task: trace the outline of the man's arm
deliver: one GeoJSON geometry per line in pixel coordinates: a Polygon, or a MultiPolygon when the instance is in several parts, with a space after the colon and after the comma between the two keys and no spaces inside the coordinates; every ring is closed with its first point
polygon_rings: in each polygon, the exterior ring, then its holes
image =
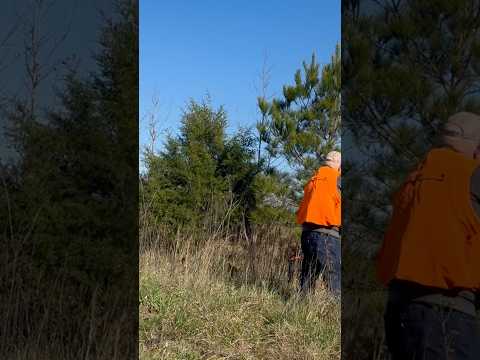
{"type": "Polygon", "coordinates": [[[471,178],[470,191],[471,195],[471,199],[472,205],[474,209],[478,216],[479,218],[480,216],[480,167],[478,167],[474,172],[471,178]]]}
{"type": "MultiPolygon", "coordinates": [[[[480,218],[480,167],[478,167],[474,172],[471,178],[470,189],[471,198],[472,206],[476,213],[479,218],[480,218]]],[[[480,309],[480,295],[477,293],[475,297],[475,306],[477,310],[480,309]]]]}

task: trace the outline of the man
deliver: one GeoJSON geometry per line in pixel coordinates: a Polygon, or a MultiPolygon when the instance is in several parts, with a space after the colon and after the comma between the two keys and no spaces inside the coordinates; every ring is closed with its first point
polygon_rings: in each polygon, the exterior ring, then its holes
{"type": "Polygon", "coordinates": [[[428,359],[480,359],[479,344],[480,339],[476,317],[476,294],[480,286],[480,117],[472,113],[462,112],[450,117],[440,135],[440,141],[409,176],[394,199],[392,219],[385,235],[383,245],[378,256],[377,273],[381,282],[388,286],[389,291],[385,316],[386,341],[394,360],[428,359]]]}
{"type": "Polygon", "coordinates": [[[327,155],[324,166],[320,167],[304,188],[304,195],[297,214],[297,223],[302,225],[301,247],[304,256],[302,263],[300,282],[301,290],[304,295],[313,288],[318,277],[322,274],[327,286],[335,295],[340,296],[341,290],[341,251],[339,230],[341,225],[341,198],[338,186],[338,182],[341,170],[341,153],[334,151],[327,155]]]}

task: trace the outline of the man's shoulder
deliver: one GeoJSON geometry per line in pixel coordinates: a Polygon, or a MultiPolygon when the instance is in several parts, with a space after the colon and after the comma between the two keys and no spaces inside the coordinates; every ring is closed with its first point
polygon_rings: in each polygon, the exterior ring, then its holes
{"type": "Polygon", "coordinates": [[[333,176],[337,177],[339,176],[339,172],[338,170],[331,167],[324,165],[326,166],[322,166],[317,170],[316,175],[333,176]]]}

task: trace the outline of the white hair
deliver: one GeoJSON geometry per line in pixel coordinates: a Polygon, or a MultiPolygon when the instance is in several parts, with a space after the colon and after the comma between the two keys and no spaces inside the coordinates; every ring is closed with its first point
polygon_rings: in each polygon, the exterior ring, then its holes
{"type": "Polygon", "coordinates": [[[460,112],[453,115],[448,119],[441,132],[441,143],[450,147],[466,155],[471,156],[479,144],[480,146],[480,116],[469,112],[460,112]]]}
{"type": "Polygon", "coordinates": [[[341,165],[341,153],[337,151],[331,151],[333,152],[329,152],[326,157],[325,164],[330,167],[338,169],[341,165]]]}

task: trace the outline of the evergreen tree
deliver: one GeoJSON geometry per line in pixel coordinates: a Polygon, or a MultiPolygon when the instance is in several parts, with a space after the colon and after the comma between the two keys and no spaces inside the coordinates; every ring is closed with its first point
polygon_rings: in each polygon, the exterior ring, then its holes
{"type": "Polygon", "coordinates": [[[29,229],[33,218],[35,223],[31,238],[35,245],[35,255],[42,266],[58,268],[67,258],[78,282],[88,284],[92,281],[109,278],[118,267],[112,262],[126,258],[138,245],[131,240],[137,237],[135,222],[138,196],[132,190],[137,188],[138,159],[135,155],[138,148],[138,125],[136,108],[130,104],[137,102],[137,90],[138,68],[137,64],[136,7],[127,2],[119,2],[120,21],[110,21],[103,31],[100,52],[97,58],[98,70],[90,79],[79,79],[73,71],[67,75],[61,96],[62,108],[49,111],[46,120],[28,111],[27,107],[19,103],[13,115],[13,139],[21,156],[18,166],[22,185],[14,202],[20,207],[17,213],[18,228],[29,229]],[[110,254],[115,253],[116,260],[110,254]]]}
{"type": "MultiPolygon", "coordinates": [[[[344,142],[352,146],[351,155],[344,160],[355,164],[347,177],[356,183],[362,177],[362,192],[355,186],[355,195],[359,205],[363,200],[358,197],[368,194],[372,210],[363,213],[369,216],[355,217],[356,222],[365,220],[365,225],[372,229],[380,236],[388,218],[391,195],[403,180],[406,174],[434,143],[438,129],[450,115],[461,110],[479,111],[480,107],[478,99],[480,79],[479,66],[480,55],[479,18],[473,1],[432,1],[406,0],[402,1],[383,1],[380,8],[358,11],[362,2],[349,2],[352,6],[344,13],[350,18],[346,21],[343,81],[345,92],[344,121],[345,131],[344,142]]],[[[354,187],[345,185],[348,190],[354,187]]]]}
{"type": "Polygon", "coordinates": [[[0,292],[7,295],[13,284],[26,293],[25,299],[20,299],[15,312],[1,311],[10,316],[5,323],[20,324],[19,329],[8,328],[12,333],[1,335],[20,341],[45,342],[65,341],[70,342],[72,354],[82,357],[95,357],[98,352],[112,355],[119,350],[128,357],[134,357],[138,330],[137,318],[129,316],[137,309],[138,293],[137,281],[131,274],[137,274],[138,252],[136,221],[138,213],[136,188],[138,176],[138,108],[135,104],[138,100],[138,15],[136,2],[122,0],[117,3],[118,18],[107,23],[102,32],[96,70],[85,80],[70,70],[63,81],[60,95],[61,105],[45,112],[33,111],[32,100],[18,101],[9,114],[11,140],[19,155],[18,162],[1,174],[9,207],[8,216],[0,219],[3,233],[8,240],[2,254],[6,269],[13,268],[15,273],[7,273],[0,283],[0,292]],[[111,341],[112,348],[99,349],[96,341],[89,340],[93,329],[99,339],[107,337],[105,321],[111,322],[122,319],[116,324],[130,341],[123,341],[121,350],[111,341]],[[100,311],[111,308],[107,316],[100,311]],[[87,349],[80,347],[89,342],[91,346],[87,349]],[[96,303],[94,312],[89,305],[96,303]],[[93,327],[89,330],[86,323],[91,323],[93,327]]]}
{"type": "Polygon", "coordinates": [[[203,226],[201,227],[219,226],[230,207],[236,209],[228,214],[233,223],[240,223],[243,218],[249,218],[250,213],[255,206],[255,198],[253,192],[253,182],[257,172],[255,161],[254,139],[249,131],[241,130],[231,137],[226,136],[227,117],[223,108],[214,111],[209,102],[198,103],[191,101],[183,114],[179,136],[169,136],[165,142],[163,150],[158,154],[147,152],[145,157],[147,171],[144,181],[145,196],[153,202],[152,206],[157,217],[173,228],[203,226]]]}
{"type": "Polygon", "coordinates": [[[299,69],[294,75],[295,84],[283,86],[283,99],[273,99],[270,103],[263,97],[258,97],[258,105],[264,120],[259,124],[258,129],[264,142],[266,142],[268,151],[275,156],[280,156],[286,159],[289,165],[298,171],[298,176],[303,179],[307,178],[318,166],[321,159],[330,151],[338,148],[341,117],[340,110],[340,49],[338,45],[331,62],[321,70],[313,54],[310,64],[303,62],[303,75],[299,69]]]}

